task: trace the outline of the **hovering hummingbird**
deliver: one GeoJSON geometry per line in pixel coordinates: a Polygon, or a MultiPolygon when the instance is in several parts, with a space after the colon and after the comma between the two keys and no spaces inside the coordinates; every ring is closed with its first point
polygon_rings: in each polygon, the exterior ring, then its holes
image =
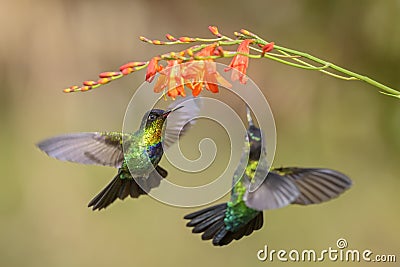
{"type": "Polygon", "coordinates": [[[155,109],[150,110],[144,115],[139,129],[133,133],[109,132],[90,132],[74,133],[57,136],[47,139],[37,144],[39,148],[51,157],[64,161],[86,164],[109,166],[118,168],[118,172],[111,182],[97,195],[87,205],[94,210],[100,210],[107,207],[119,197],[122,201],[129,195],[133,198],[137,198],[143,194],[147,194],[151,189],[160,185],[161,180],[167,176],[167,171],[158,165],[163,155],[163,147],[167,148],[179,139],[182,134],[195,122],[191,119],[196,117],[200,109],[198,99],[188,98],[176,101],[169,106],[167,110],[155,109]],[[179,104],[183,102],[184,106],[179,104]],[[171,115],[170,119],[166,119],[171,115]]]}
{"type": "Polygon", "coordinates": [[[247,117],[249,125],[245,142],[248,154],[243,152],[240,164],[234,175],[230,202],[216,205],[188,214],[183,218],[190,220],[186,225],[193,228],[192,233],[202,233],[202,240],[212,240],[213,245],[218,246],[228,245],[233,239],[238,240],[245,236],[249,235],[255,230],[259,230],[263,225],[263,210],[280,208],[290,204],[309,205],[324,202],[337,197],[350,187],[352,182],[346,175],[330,169],[318,168],[304,168],[292,167],[272,169],[259,187],[251,192],[248,188],[254,180],[257,167],[267,168],[268,163],[259,161],[261,153],[266,153],[262,148],[262,133],[260,129],[254,126],[249,109],[247,107],[247,117]]]}

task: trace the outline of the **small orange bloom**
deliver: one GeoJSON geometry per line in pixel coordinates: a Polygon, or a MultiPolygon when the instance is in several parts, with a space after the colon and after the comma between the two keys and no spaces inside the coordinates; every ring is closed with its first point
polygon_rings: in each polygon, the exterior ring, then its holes
{"type": "Polygon", "coordinates": [[[193,56],[198,59],[192,60],[186,63],[182,64],[181,60],[168,60],[168,64],[166,68],[158,71],[156,69],[156,58],[149,63],[148,72],[154,76],[157,71],[160,74],[153,89],[157,93],[165,91],[167,95],[174,99],[179,95],[185,98],[186,94],[184,88],[186,86],[192,90],[192,96],[198,96],[204,88],[214,93],[219,91],[219,85],[229,88],[233,86],[221,76],[217,71],[216,64],[213,59],[207,59],[207,57],[223,53],[223,50],[218,48],[217,44],[212,44],[207,46],[193,56]]]}
{"type": "Polygon", "coordinates": [[[121,66],[120,67],[120,71],[124,71],[122,70],[129,68],[134,68],[140,66],[142,66],[146,64],[146,62],[130,62],[125,64],[121,66]]]}
{"type": "Polygon", "coordinates": [[[180,37],[178,40],[181,42],[188,43],[197,41],[196,40],[195,38],[185,37],[180,37]]]}
{"type": "MultiPolygon", "coordinates": [[[[211,92],[216,93],[219,91],[218,85],[221,85],[225,87],[230,88],[232,85],[228,82],[217,72],[216,67],[216,63],[211,59],[207,59],[201,60],[202,59],[192,61],[186,65],[182,71],[183,72],[183,76],[187,83],[187,85],[192,91],[193,96],[198,96],[204,87],[211,92]]],[[[211,45],[207,46],[195,55],[195,57],[200,58],[206,58],[214,55],[217,53],[222,53],[222,50],[218,49],[216,43],[211,45]]]]}
{"type": "Polygon", "coordinates": [[[179,95],[185,97],[186,95],[184,88],[184,83],[185,83],[179,64],[181,63],[177,60],[169,60],[166,68],[160,71],[160,75],[154,87],[154,92],[158,93],[159,92],[167,90],[167,95],[174,99],[179,95]]]}
{"type": "Polygon", "coordinates": [[[219,32],[217,27],[215,26],[209,26],[208,28],[211,32],[211,33],[220,38],[221,37],[223,36],[219,33],[219,32]]]}
{"type": "Polygon", "coordinates": [[[155,57],[151,59],[147,68],[147,70],[145,80],[150,83],[154,78],[156,73],[162,70],[162,66],[158,65],[158,61],[161,59],[159,57],[155,57]]]}
{"type": "Polygon", "coordinates": [[[171,41],[177,41],[177,39],[173,36],[170,34],[166,34],[166,38],[171,41]]]}
{"type": "MultiPolygon", "coordinates": [[[[233,69],[237,70],[232,72],[231,79],[234,81],[239,80],[244,85],[247,81],[246,72],[248,65],[249,61],[249,57],[240,54],[236,54],[238,55],[235,55],[231,62],[228,69],[226,67],[225,71],[229,71],[229,70],[233,69]]],[[[237,52],[245,54],[249,54],[249,45],[255,40],[249,39],[245,39],[247,40],[242,41],[239,46],[237,50],[237,52]]]]}

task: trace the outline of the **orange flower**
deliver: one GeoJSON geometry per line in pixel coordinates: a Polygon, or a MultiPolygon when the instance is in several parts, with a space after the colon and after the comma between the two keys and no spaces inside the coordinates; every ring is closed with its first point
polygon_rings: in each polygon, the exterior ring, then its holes
{"type": "Polygon", "coordinates": [[[160,57],[155,57],[151,59],[148,65],[146,75],[145,80],[150,83],[154,78],[156,73],[162,70],[162,66],[158,65],[158,61],[160,60],[160,57]]]}
{"type": "Polygon", "coordinates": [[[163,91],[167,91],[167,95],[174,99],[179,95],[185,98],[186,94],[184,88],[185,85],[192,90],[192,95],[197,96],[200,94],[204,87],[208,90],[214,93],[219,92],[218,84],[225,87],[230,88],[232,85],[221,76],[217,71],[215,62],[211,59],[203,59],[214,55],[218,55],[224,51],[215,44],[207,46],[199,52],[195,54],[195,58],[200,58],[197,60],[192,60],[186,63],[182,64],[181,60],[169,60],[166,68],[158,71],[156,66],[159,59],[152,59],[148,68],[149,77],[154,76],[157,71],[160,75],[154,87],[154,92],[158,93],[163,91]]]}
{"type": "MultiPolygon", "coordinates": [[[[224,71],[228,71],[232,69],[234,69],[237,71],[233,71],[231,77],[232,81],[240,80],[239,81],[244,85],[247,81],[246,72],[248,65],[249,61],[249,57],[240,54],[236,54],[238,55],[235,55],[231,62],[228,69],[227,67],[224,71]]],[[[237,50],[237,52],[245,54],[249,54],[249,45],[255,40],[249,39],[245,39],[247,40],[242,41],[239,46],[237,50]]]]}
{"type": "Polygon", "coordinates": [[[216,93],[219,91],[218,84],[220,84],[224,87],[231,88],[232,85],[228,82],[217,72],[216,67],[216,63],[212,61],[210,62],[205,62],[204,74],[204,78],[206,89],[214,93],[216,93]]]}
{"type": "MultiPolygon", "coordinates": [[[[208,90],[214,93],[220,92],[218,86],[219,84],[225,87],[230,88],[232,85],[228,82],[217,72],[216,67],[216,63],[211,59],[207,59],[201,60],[194,60],[186,64],[182,70],[183,76],[187,83],[187,85],[192,91],[192,95],[195,96],[199,95],[204,86],[208,90]]],[[[223,52],[222,50],[217,48],[217,44],[214,44],[207,46],[195,55],[195,57],[200,58],[206,58],[223,52]]]]}
{"type": "Polygon", "coordinates": [[[181,72],[180,63],[178,60],[169,60],[166,69],[159,71],[160,75],[154,87],[154,92],[158,93],[159,92],[164,91],[167,87],[167,95],[174,99],[180,95],[185,98],[186,94],[184,88],[185,82],[181,72]]]}
{"type": "Polygon", "coordinates": [[[215,26],[209,26],[208,28],[211,32],[213,34],[219,38],[223,36],[219,33],[219,32],[217,27],[215,26]]]}

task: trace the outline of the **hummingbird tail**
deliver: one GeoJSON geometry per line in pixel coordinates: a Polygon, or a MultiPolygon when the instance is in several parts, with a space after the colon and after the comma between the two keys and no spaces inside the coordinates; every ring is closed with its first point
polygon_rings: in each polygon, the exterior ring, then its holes
{"type": "Polygon", "coordinates": [[[226,226],[224,221],[227,208],[227,203],[221,204],[206,208],[187,215],[183,218],[190,220],[186,226],[190,227],[194,227],[192,230],[193,233],[203,233],[201,237],[203,241],[212,239],[213,245],[218,246],[223,246],[228,244],[235,239],[235,240],[239,240],[244,236],[250,235],[253,231],[261,228],[263,224],[263,213],[261,212],[257,214],[254,218],[242,227],[237,230],[238,231],[233,232],[226,229],[226,226]]]}
{"type": "Polygon", "coordinates": [[[88,207],[92,207],[93,210],[100,210],[105,208],[115,201],[118,198],[122,200],[124,199],[129,195],[133,198],[137,198],[141,195],[145,195],[152,188],[159,186],[161,179],[167,177],[167,171],[157,165],[156,169],[150,174],[148,178],[138,178],[140,181],[140,187],[134,178],[130,178],[120,179],[121,169],[111,182],[99,193],[92,199],[88,205],[88,207]]]}
{"type": "Polygon", "coordinates": [[[138,197],[142,194],[146,194],[146,192],[141,189],[134,179],[120,179],[120,173],[118,173],[110,183],[99,193],[92,199],[88,205],[88,207],[92,207],[93,210],[100,210],[105,208],[115,201],[117,198],[124,199],[129,195],[134,198],[138,197]]]}

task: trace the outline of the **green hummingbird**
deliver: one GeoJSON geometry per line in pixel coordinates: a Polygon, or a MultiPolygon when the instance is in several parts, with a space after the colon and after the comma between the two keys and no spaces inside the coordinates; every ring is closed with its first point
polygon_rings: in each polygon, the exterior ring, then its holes
{"type": "Polygon", "coordinates": [[[193,228],[192,233],[202,233],[202,240],[212,240],[213,245],[218,246],[226,245],[234,240],[238,240],[245,236],[249,235],[255,230],[259,230],[263,225],[263,210],[276,209],[292,204],[306,205],[319,203],[327,201],[340,195],[351,186],[352,182],[347,176],[334,170],[322,168],[304,168],[292,167],[271,169],[262,183],[256,190],[250,192],[249,187],[254,180],[257,167],[268,168],[268,163],[259,161],[261,153],[265,153],[262,147],[262,133],[260,129],[254,126],[249,109],[247,107],[247,117],[249,125],[245,143],[248,154],[243,152],[240,164],[243,168],[238,168],[234,174],[230,202],[216,205],[188,214],[183,218],[190,220],[186,225],[193,228]]]}
{"type": "Polygon", "coordinates": [[[109,132],[88,132],[64,134],[47,139],[37,144],[38,148],[45,152],[49,156],[60,160],[86,164],[109,166],[118,168],[117,174],[108,185],[89,202],[88,206],[95,210],[100,210],[106,208],[118,198],[122,200],[129,195],[133,198],[137,198],[141,195],[146,194],[152,189],[160,185],[161,180],[167,176],[167,171],[158,165],[164,153],[164,149],[176,142],[179,138],[195,121],[188,121],[199,113],[199,101],[189,98],[181,101],[176,101],[169,106],[167,110],[155,109],[150,110],[144,115],[139,129],[133,133],[109,132]],[[185,100],[184,105],[176,106],[185,100]],[[175,114],[167,119],[170,114],[175,114]]]}

